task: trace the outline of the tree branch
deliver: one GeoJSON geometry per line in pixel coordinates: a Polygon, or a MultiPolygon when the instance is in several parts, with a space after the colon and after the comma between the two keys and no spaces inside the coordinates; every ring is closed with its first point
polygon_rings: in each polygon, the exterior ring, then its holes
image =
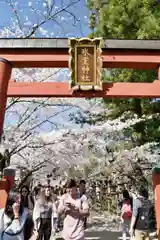
{"type": "Polygon", "coordinates": [[[60,14],[72,6],[80,1],[81,0],[73,0],[72,2],[67,5],[58,10],[53,14],[52,15],[52,11],[50,12],[49,13],[49,14],[46,19],[42,20],[41,22],[36,24],[37,25],[33,27],[30,33],[26,36],[24,37],[27,38],[31,38],[36,32],[39,28],[39,27],[43,26],[46,22],[46,21],[55,19],[57,16],[58,15],[60,14]]]}
{"type": "Polygon", "coordinates": [[[45,161],[43,162],[38,164],[31,170],[29,170],[25,177],[22,179],[18,186],[18,188],[22,188],[20,187],[27,181],[28,177],[32,176],[32,174],[40,169],[45,166],[45,165],[47,161],[45,161]]]}

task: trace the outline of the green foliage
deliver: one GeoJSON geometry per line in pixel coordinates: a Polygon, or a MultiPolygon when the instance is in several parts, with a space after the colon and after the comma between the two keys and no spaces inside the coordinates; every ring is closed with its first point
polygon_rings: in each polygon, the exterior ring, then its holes
{"type": "Polygon", "coordinates": [[[98,0],[94,1],[90,0],[88,5],[91,11],[95,11],[99,6],[99,20],[97,23],[96,30],[97,28],[96,34],[102,37],[112,38],[127,39],[155,39],[159,38],[160,34],[160,5],[159,1],[155,0],[138,0],[140,1],[134,0],[108,0],[106,4],[102,4],[102,1],[98,0]]]}
{"type": "MultiPolygon", "coordinates": [[[[101,37],[111,39],[160,39],[160,1],[156,0],[110,0],[106,1],[100,0],[88,0],[88,6],[92,14],[98,18],[92,22],[92,30],[95,29],[89,37],[101,37]]],[[[106,107],[113,110],[109,117],[113,119],[120,116],[127,111],[131,111],[141,117],[144,115],[150,116],[151,114],[160,113],[160,106],[159,102],[154,102],[150,99],[105,99],[104,102],[106,107]]],[[[144,71],[143,70],[125,69],[113,69],[109,71],[109,74],[103,73],[103,80],[111,82],[153,82],[157,77],[157,71],[148,70],[144,71]]],[[[141,122],[135,125],[130,133],[130,136],[134,135],[134,139],[138,140],[135,144],[140,145],[152,141],[160,141],[160,132],[159,128],[160,120],[159,122],[159,116],[141,122]]]]}

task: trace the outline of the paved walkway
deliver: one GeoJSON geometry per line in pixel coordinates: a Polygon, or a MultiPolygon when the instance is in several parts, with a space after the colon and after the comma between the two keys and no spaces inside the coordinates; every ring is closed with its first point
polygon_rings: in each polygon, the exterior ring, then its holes
{"type": "MultiPolygon", "coordinates": [[[[88,227],[85,232],[85,240],[122,240],[122,235],[120,231],[120,225],[119,220],[114,219],[110,216],[106,217],[97,215],[93,215],[89,220],[87,225],[88,227]]],[[[62,239],[61,236],[61,234],[59,234],[55,236],[51,236],[50,240],[58,240],[62,239]]],[[[129,240],[130,239],[129,237],[125,240],[129,240]]],[[[37,240],[35,239],[31,238],[33,239],[31,240],[37,240]]]]}
{"type": "MultiPolygon", "coordinates": [[[[120,240],[122,239],[122,235],[120,231],[117,226],[118,226],[117,221],[107,221],[106,217],[96,215],[98,216],[92,216],[89,221],[87,230],[85,232],[85,240],[120,240]]],[[[51,240],[58,239],[56,240],[60,239],[60,234],[59,236],[55,236],[51,237],[51,240]]],[[[131,239],[129,238],[127,238],[127,240],[131,239]]]]}
{"type": "MultiPolygon", "coordinates": [[[[87,231],[85,235],[85,240],[113,240],[122,239],[121,237],[121,233],[117,232],[103,231],[98,231],[100,232],[94,231],[96,232],[91,231],[87,231]]],[[[55,236],[51,237],[51,240],[55,240],[53,239],[57,240],[55,239],[59,240],[61,239],[60,236],[55,236]]]]}

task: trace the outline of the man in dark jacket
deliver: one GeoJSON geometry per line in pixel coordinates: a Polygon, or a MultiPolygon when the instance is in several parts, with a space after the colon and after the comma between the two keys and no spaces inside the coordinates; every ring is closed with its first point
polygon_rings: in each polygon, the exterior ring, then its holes
{"type": "Polygon", "coordinates": [[[148,198],[148,192],[145,188],[141,187],[139,190],[139,194],[138,198],[135,201],[133,205],[133,210],[130,228],[130,235],[136,240],[150,240],[154,238],[155,240],[156,232],[156,222],[154,205],[148,198]]]}

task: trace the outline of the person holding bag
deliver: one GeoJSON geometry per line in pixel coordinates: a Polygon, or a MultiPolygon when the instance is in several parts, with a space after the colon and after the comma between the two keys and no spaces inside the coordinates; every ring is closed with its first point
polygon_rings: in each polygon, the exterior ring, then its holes
{"type": "Polygon", "coordinates": [[[136,240],[153,240],[158,239],[157,234],[156,218],[155,211],[155,207],[153,203],[149,198],[149,195],[148,190],[141,186],[139,190],[138,196],[136,200],[133,208],[133,212],[130,227],[130,236],[136,240]]]}

